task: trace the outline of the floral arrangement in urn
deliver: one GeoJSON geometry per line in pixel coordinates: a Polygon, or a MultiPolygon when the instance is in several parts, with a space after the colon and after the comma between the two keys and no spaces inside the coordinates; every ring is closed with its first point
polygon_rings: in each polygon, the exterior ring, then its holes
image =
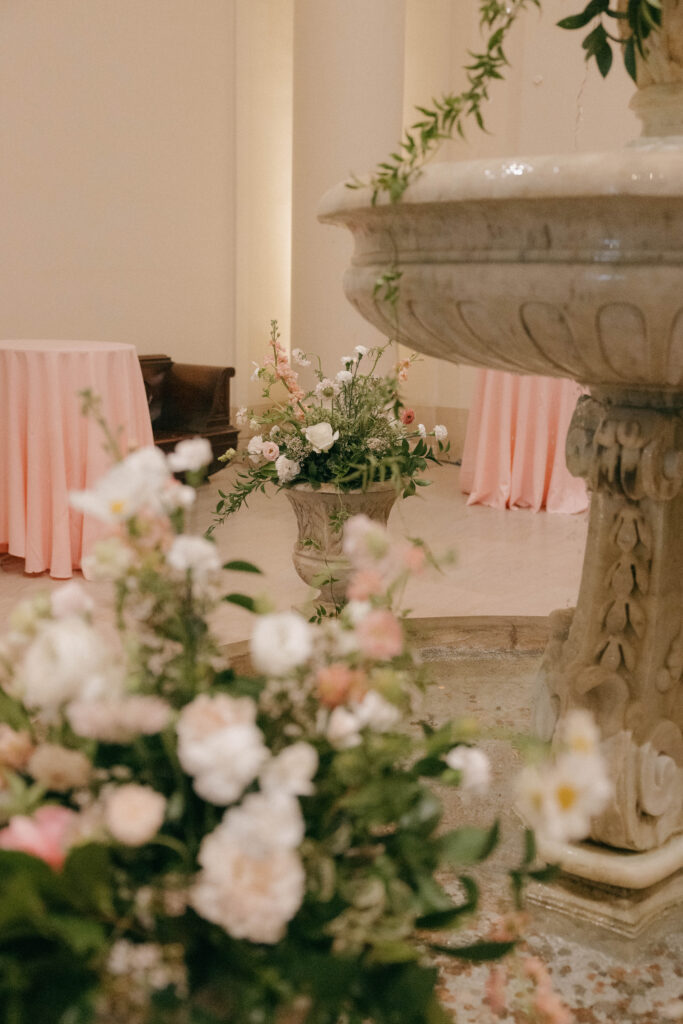
{"type": "MultiPolygon", "coordinates": [[[[496,847],[498,827],[441,829],[442,806],[432,784],[459,785],[475,794],[487,784],[488,764],[469,721],[408,730],[406,720],[423,673],[408,646],[391,595],[414,563],[412,544],[392,542],[383,528],[361,517],[346,524],[346,548],[357,575],[381,580],[367,600],[351,602],[340,616],[315,627],[293,612],[259,614],[250,643],[254,674],[240,675],[229,666],[207,621],[217,602],[250,603],[239,593],[224,594],[224,573],[259,571],[245,561],[222,564],[212,540],[183,533],[183,516],[194,492],[174,479],[173,471],[195,473],[212,456],[204,440],[185,442],[167,459],[157,448],[134,451],[76,503],[113,525],[116,532],[92,556],[92,572],[113,582],[116,631],[97,629],[88,592],[74,582],[16,607],[0,649],[0,1018],[8,1024],[218,1024],[274,1021],[285,1006],[313,1024],[359,1022],[432,1024],[449,1019],[438,999],[432,952],[477,960],[500,957],[515,948],[515,933],[457,946],[442,934],[476,910],[477,887],[469,876],[449,894],[437,872],[445,867],[461,876],[496,847]]],[[[563,766],[523,774],[519,792],[533,825],[548,823],[555,837],[581,834],[599,802],[601,769],[590,724],[581,719],[567,732],[563,766]]],[[[533,843],[528,833],[525,856],[512,874],[516,894],[533,867],[533,843]]],[[[496,974],[489,997],[500,1005],[502,978],[496,974]]],[[[548,977],[538,977],[538,995],[549,1005],[548,977]]]]}
{"type": "MultiPolygon", "coordinates": [[[[370,349],[358,344],[352,354],[341,357],[341,368],[332,376],[326,376],[318,359],[314,371],[317,382],[312,390],[304,391],[292,363],[309,368],[314,358],[298,349],[293,349],[291,361],[281,341],[276,320],[271,322],[270,353],[262,365],[256,365],[255,375],[263,384],[263,398],[270,404],[259,416],[243,407],[236,417],[240,426],[248,424],[254,433],[242,455],[247,464],[246,471],[238,475],[230,494],[222,494],[216,510],[216,525],[241,507],[252,493],[271,483],[283,488],[306,483],[315,489],[331,484],[339,493],[367,489],[371,484],[390,480],[404,497],[415,493],[416,487],[427,485],[420,477],[430,461],[438,464],[438,455],[448,452],[447,429],[440,424],[428,432],[423,424],[414,424],[415,412],[402,404],[398,386],[407,379],[408,369],[417,356],[413,355],[397,364],[394,373],[380,375],[375,371],[391,343],[370,349]]],[[[227,461],[238,453],[230,452],[227,461]]]]}

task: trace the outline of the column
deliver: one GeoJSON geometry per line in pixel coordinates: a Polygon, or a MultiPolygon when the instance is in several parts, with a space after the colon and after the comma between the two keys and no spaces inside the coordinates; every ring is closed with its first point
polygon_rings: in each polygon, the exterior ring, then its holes
{"type": "Polygon", "coordinates": [[[345,234],[317,223],[316,210],[322,193],[354,172],[363,176],[396,147],[402,128],[404,56],[405,0],[295,0],[294,29],[293,206],[292,239],[292,346],[319,353],[328,372],[337,372],[339,359],[359,343],[370,345],[382,342],[382,336],[357,314],[343,295],[342,278],[350,259],[352,241],[345,234]]]}

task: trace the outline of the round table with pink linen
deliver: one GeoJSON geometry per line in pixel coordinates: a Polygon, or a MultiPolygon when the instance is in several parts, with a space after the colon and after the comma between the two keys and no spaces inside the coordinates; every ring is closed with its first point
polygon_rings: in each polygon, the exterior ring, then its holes
{"type": "Polygon", "coordinates": [[[565,445],[569,424],[581,390],[574,381],[536,376],[522,376],[495,370],[481,370],[479,375],[473,404],[469,414],[461,471],[461,489],[469,495],[468,504],[482,504],[497,508],[528,508],[537,511],[543,508],[550,512],[577,513],[587,509],[588,501],[584,480],[571,476],[566,466],[565,445]]]}
{"type": "Polygon", "coordinates": [[[98,539],[109,532],[109,528],[69,507],[69,492],[90,488],[111,466],[111,458],[104,448],[102,431],[92,417],[82,416],[80,390],[89,389],[101,398],[103,415],[117,437],[122,451],[154,443],[145,390],[136,349],[133,345],[109,342],[36,340],[0,341],[0,550],[24,559],[27,574],[48,571],[54,578],[70,578],[98,539]]]}

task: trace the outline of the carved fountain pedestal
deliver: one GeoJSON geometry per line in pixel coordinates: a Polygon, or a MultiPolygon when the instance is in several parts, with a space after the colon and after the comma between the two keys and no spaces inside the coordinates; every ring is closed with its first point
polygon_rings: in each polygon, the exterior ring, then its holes
{"type": "Polygon", "coordinates": [[[615,788],[611,806],[593,823],[592,842],[541,851],[567,871],[567,886],[545,887],[541,900],[631,936],[683,898],[683,147],[683,87],[680,83],[644,89],[637,100],[647,125],[658,125],[651,90],[665,90],[669,131],[677,110],[679,139],[645,139],[621,152],[431,165],[397,205],[339,186],[323,197],[320,218],[351,229],[356,249],[344,283],[347,296],[365,318],[420,352],[448,360],[518,372],[574,378],[590,392],[579,401],[566,445],[570,471],[585,478],[593,493],[582,581],[576,610],[553,615],[553,635],[543,662],[535,712],[538,730],[549,739],[569,708],[590,708],[598,721],[615,788]],[[401,273],[397,311],[375,296],[375,281],[391,265],[401,273]]]}

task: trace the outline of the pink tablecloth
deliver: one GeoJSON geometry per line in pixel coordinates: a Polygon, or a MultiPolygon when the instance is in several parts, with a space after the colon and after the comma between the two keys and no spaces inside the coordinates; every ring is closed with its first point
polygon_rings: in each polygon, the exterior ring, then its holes
{"type": "Polygon", "coordinates": [[[469,495],[468,504],[483,504],[498,508],[530,508],[536,511],[544,508],[552,512],[576,513],[584,510],[588,503],[584,480],[570,476],[565,463],[565,443],[571,417],[581,390],[573,381],[534,376],[520,376],[499,371],[480,370],[474,402],[469,415],[461,471],[461,489],[469,495]]]}
{"type": "Polygon", "coordinates": [[[69,508],[68,492],[91,487],[112,462],[104,450],[101,430],[93,419],[81,416],[78,391],[88,388],[101,397],[104,416],[114,431],[118,431],[122,449],[154,443],[141,370],[134,346],[107,342],[65,341],[0,341],[0,549],[25,559],[25,572],[38,573],[48,569],[55,578],[69,578],[99,537],[107,534],[107,528],[69,508]]]}

